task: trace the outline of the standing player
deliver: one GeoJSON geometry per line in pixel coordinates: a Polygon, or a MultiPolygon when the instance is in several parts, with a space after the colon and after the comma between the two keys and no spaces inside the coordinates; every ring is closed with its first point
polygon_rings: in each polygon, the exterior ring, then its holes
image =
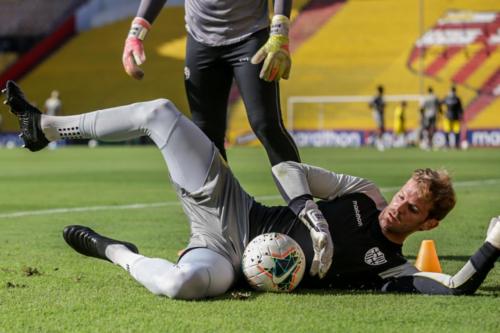
{"type": "Polygon", "coordinates": [[[461,100],[458,96],[456,92],[456,87],[452,86],[448,95],[442,102],[446,107],[445,117],[443,126],[446,133],[446,143],[447,147],[451,147],[450,138],[453,134],[454,138],[454,146],[457,150],[460,146],[460,139],[461,123],[463,116],[463,109],[461,100]]]}
{"type": "Polygon", "coordinates": [[[425,96],[421,103],[420,111],[421,115],[421,129],[422,131],[421,136],[425,143],[421,147],[426,148],[432,149],[433,145],[433,139],[436,128],[437,117],[441,110],[440,105],[440,101],[434,93],[432,87],[428,87],[428,95],[425,96]]]}
{"type": "MultiPolygon", "coordinates": [[[[288,32],[292,0],[274,0],[274,15],[269,28],[268,1],[232,0],[219,1],[199,0],[185,0],[185,18],[188,35],[187,40],[185,72],[185,86],[193,122],[213,141],[223,157],[227,160],[224,143],[227,126],[227,110],[230,90],[234,77],[244,102],[250,124],[254,132],[265,148],[272,165],[285,161],[300,161],[299,154],[294,142],[284,126],[281,113],[278,82],[281,78],[288,79],[291,66],[288,32]]],[[[126,41],[123,56],[123,64],[127,73],[137,79],[141,79],[144,74],[140,66],[145,60],[143,41],[152,24],[167,0],[142,0],[126,41]]]]}
{"type": "Polygon", "coordinates": [[[401,147],[406,147],[406,114],[407,102],[403,100],[400,105],[396,107],[394,112],[393,145],[399,140],[401,147]]]}
{"type": "Polygon", "coordinates": [[[189,246],[176,264],[163,259],[146,257],[139,254],[135,245],[101,236],[89,228],[81,226],[67,226],[62,234],[69,245],[82,254],[110,261],[122,267],[136,280],[153,293],[179,299],[196,299],[220,295],[227,291],[240,276],[243,250],[251,238],[266,232],[281,232],[289,235],[299,243],[306,256],[306,265],[312,275],[304,277],[301,286],[316,288],[374,289],[383,291],[410,292],[433,294],[471,294],[478,288],[500,255],[500,218],[492,218],[485,242],[460,271],[455,276],[420,272],[403,257],[401,249],[406,238],[414,232],[436,228],[455,204],[455,195],[447,172],[428,169],[417,169],[388,205],[377,187],[371,182],[361,178],[334,173],[323,169],[295,162],[284,162],[273,167],[273,174],[278,180],[289,207],[264,207],[243,190],[211,141],[167,100],[162,99],[67,117],[54,117],[43,115],[27,102],[17,86],[9,81],[6,90],[6,102],[19,120],[23,139],[30,150],[40,150],[51,140],[56,140],[68,134],[84,138],[93,138],[101,140],[122,140],[147,135],[155,142],[164,157],[179,198],[190,223],[191,233],[189,246]],[[315,222],[294,211],[294,200],[306,192],[322,199],[318,205],[328,221],[315,222]],[[331,270],[322,255],[329,247],[321,247],[328,239],[323,231],[328,225],[332,228],[336,250],[331,270]],[[294,182],[296,172],[304,174],[305,183],[294,182]],[[308,235],[309,228],[313,241],[308,235]]]}
{"type": "Polygon", "coordinates": [[[59,97],[59,91],[55,90],[54,89],[51,93],[50,97],[45,101],[45,106],[44,104],[46,114],[50,116],[55,116],[60,115],[62,107],[62,103],[59,97]]]}
{"type": "Polygon", "coordinates": [[[374,119],[376,127],[376,133],[375,146],[380,150],[384,150],[385,148],[383,140],[383,136],[385,132],[385,118],[384,120],[385,107],[386,105],[383,96],[384,92],[384,88],[381,84],[377,88],[377,94],[372,100],[369,105],[372,110],[373,119],[374,119]]]}

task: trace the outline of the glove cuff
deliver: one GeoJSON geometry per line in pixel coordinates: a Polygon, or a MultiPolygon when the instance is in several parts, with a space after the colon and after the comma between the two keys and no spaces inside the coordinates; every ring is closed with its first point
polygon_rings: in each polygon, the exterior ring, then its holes
{"type": "Polygon", "coordinates": [[[135,17],[131,24],[131,27],[129,31],[128,38],[133,37],[137,38],[141,40],[144,40],[147,34],[151,27],[151,25],[148,21],[143,18],[139,17],[135,17]]]}
{"type": "Polygon", "coordinates": [[[274,15],[272,19],[271,25],[270,28],[270,34],[273,35],[280,35],[288,37],[289,31],[289,18],[283,15],[274,15]]]}
{"type": "Polygon", "coordinates": [[[329,228],[328,223],[322,213],[319,209],[316,203],[312,200],[308,200],[305,205],[303,209],[299,214],[299,218],[309,229],[313,229],[318,232],[326,232],[329,228]]]}

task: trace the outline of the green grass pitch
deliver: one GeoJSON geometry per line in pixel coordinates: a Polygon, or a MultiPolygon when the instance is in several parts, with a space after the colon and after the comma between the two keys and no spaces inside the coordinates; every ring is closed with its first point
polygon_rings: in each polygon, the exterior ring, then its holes
{"type": "MultiPolygon", "coordinates": [[[[93,149],[71,147],[55,150],[47,150],[34,154],[20,149],[0,151],[0,332],[281,332],[481,332],[499,332],[500,271],[497,267],[492,271],[475,296],[452,297],[409,295],[386,295],[368,292],[298,290],[292,294],[252,293],[249,298],[239,299],[231,294],[207,301],[178,301],[152,295],[118,267],[106,262],[81,256],[66,246],[61,236],[62,227],[69,224],[88,225],[107,235],[134,242],[145,255],[175,260],[177,251],[185,245],[188,238],[188,226],[168,179],[168,174],[158,151],[152,147],[130,147],[112,146],[93,149]],[[133,204],[149,204],[149,208],[142,208],[133,204]]],[[[486,227],[491,216],[500,214],[500,150],[484,150],[425,152],[414,149],[380,152],[370,149],[309,149],[301,149],[303,161],[337,171],[370,178],[384,190],[384,194],[388,199],[416,167],[447,167],[454,177],[458,199],[458,206],[435,231],[413,235],[405,244],[404,253],[413,261],[422,239],[434,239],[444,272],[453,275],[484,240],[486,227]]],[[[234,148],[229,150],[230,165],[246,190],[268,204],[282,203],[271,179],[268,161],[262,148],[234,148]]]]}

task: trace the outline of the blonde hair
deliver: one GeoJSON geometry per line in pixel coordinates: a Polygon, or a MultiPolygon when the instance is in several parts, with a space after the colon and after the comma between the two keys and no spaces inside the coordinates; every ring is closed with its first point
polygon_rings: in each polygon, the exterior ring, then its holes
{"type": "Polygon", "coordinates": [[[419,184],[419,194],[426,200],[432,203],[432,207],[429,212],[428,219],[433,218],[439,220],[441,220],[452,210],[456,203],[456,199],[455,192],[453,188],[451,178],[448,172],[444,169],[435,170],[428,168],[424,169],[416,169],[413,173],[411,178],[419,184]]]}

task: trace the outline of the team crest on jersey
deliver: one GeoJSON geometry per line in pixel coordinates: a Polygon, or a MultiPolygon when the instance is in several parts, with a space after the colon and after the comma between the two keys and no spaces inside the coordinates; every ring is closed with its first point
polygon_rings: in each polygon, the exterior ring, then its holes
{"type": "Polygon", "coordinates": [[[372,266],[382,265],[383,264],[387,262],[387,261],[383,252],[382,253],[378,247],[373,247],[366,252],[364,259],[366,263],[372,266]]]}
{"type": "Polygon", "coordinates": [[[187,66],[185,67],[184,68],[184,72],[185,80],[189,80],[190,78],[190,70],[187,66]]]}

